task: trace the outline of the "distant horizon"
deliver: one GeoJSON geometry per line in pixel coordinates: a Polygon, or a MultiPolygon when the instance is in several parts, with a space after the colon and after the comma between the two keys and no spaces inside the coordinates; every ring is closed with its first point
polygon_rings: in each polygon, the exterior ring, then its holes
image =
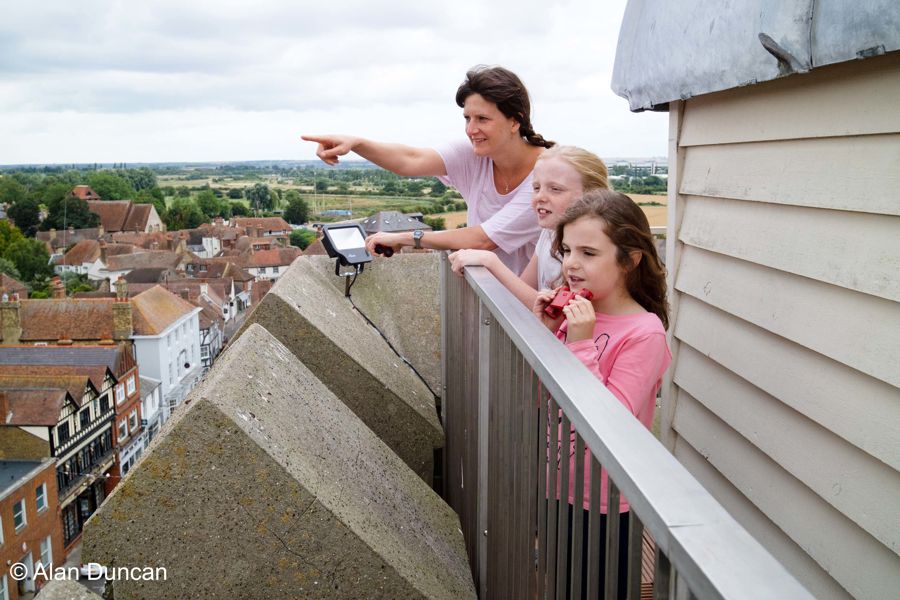
{"type": "MultiPolygon", "coordinates": [[[[317,159],[248,159],[244,160],[212,160],[190,161],[146,161],[96,162],[0,163],[0,171],[8,171],[21,168],[26,169],[49,168],[70,168],[81,170],[94,167],[101,169],[133,168],[159,166],[181,166],[185,167],[213,165],[218,166],[248,164],[257,164],[261,166],[286,164],[291,165],[314,166],[318,164],[327,169],[367,166],[374,168],[382,168],[368,160],[360,159],[342,159],[338,165],[329,165],[317,159]]],[[[667,156],[622,156],[600,157],[605,163],[628,162],[667,162],[667,156]]]]}

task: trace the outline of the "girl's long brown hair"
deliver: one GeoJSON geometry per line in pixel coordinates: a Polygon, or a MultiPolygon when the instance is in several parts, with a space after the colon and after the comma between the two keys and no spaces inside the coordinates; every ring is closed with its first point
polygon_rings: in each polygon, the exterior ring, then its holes
{"type": "Polygon", "coordinates": [[[617,261],[626,272],[625,282],[627,291],[642,307],[658,316],[667,330],[669,325],[665,267],[659,257],[646,215],[631,198],[621,193],[606,189],[591,190],[568,208],[557,225],[552,252],[560,257],[564,226],[584,217],[592,217],[602,221],[604,232],[617,247],[617,261]],[[641,261],[634,268],[630,254],[636,251],[641,253],[641,261]]]}

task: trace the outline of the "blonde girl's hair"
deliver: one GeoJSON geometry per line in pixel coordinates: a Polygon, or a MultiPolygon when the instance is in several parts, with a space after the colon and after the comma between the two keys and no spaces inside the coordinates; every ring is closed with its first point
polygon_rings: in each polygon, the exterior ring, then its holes
{"type": "Polygon", "coordinates": [[[583,191],[586,193],[592,190],[609,188],[607,167],[599,157],[593,153],[576,146],[557,145],[542,152],[537,160],[558,158],[571,164],[581,175],[583,191]]]}
{"type": "Polygon", "coordinates": [[[617,248],[617,262],[626,271],[625,284],[628,292],[644,309],[657,315],[667,330],[669,325],[665,267],[659,257],[646,215],[627,195],[610,190],[594,190],[587,193],[567,209],[557,225],[552,253],[561,257],[563,232],[566,226],[581,218],[594,218],[599,220],[605,233],[617,248]],[[641,261],[634,267],[629,254],[635,251],[641,252],[641,261]]]}

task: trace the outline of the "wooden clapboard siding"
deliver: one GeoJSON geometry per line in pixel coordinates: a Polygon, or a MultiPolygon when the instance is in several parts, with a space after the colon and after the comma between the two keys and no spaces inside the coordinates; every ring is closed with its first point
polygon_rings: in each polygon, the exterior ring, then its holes
{"type": "Polygon", "coordinates": [[[678,190],[683,194],[747,200],[893,215],[900,215],[900,134],[884,134],[852,138],[826,138],[692,147],[685,149],[684,168],[678,190]]]}
{"type": "Polygon", "coordinates": [[[678,339],[792,408],[883,462],[896,471],[900,470],[900,399],[896,388],[808,349],[706,304],[690,296],[683,295],[673,331],[678,339]]]}
{"type": "Polygon", "coordinates": [[[684,343],[681,348],[681,359],[674,374],[675,383],[735,431],[860,527],[889,547],[900,537],[900,473],[831,433],[817,424],[701,354],[684,343]]]}
{"type": "MultiPolygon", "coordinates": [[[[761,206],[757,203],[696,196],[683,196],[685,214],[679,237],[686,244],[849,289],[900,302],[900,217],[781,205],[761,206]]],[[[896,141],[900,149],[900,135],[896,141]]]]}
{"type": "Polygon", "coordinates": [[[688,102],[679,139],[680,146],[689,146],[785,139],[852,136],[900,131],[900,113],[895,106],[900,93],[900,52],[885,56],[818,69],[806,74],[794,76],[760,85],[739,88],[692,98],[688,102]]]}
{"type": "Polygon", "coordinates": [[[900,344],[900,113],[895,106],[900,94],[900,53],[818,69],[810,73],[670,104],[669,226],[667,248],[673,326],[668,334],[674,358],[663,387],[662,434],[665,443],[734,515],[819,597],[891,598],[900,587],[900,344]]]}
{"type": "Polygon", "coordinates": [[[685,293],[837,361],[896,386],[900,386],[900,369],[896,366],[900,355],[900,311],[896,302],[866,295],[719,254],[685,245],[675,286],[678,293],[685,293]]]}
{"type": "Polygon", "coordinates": [[[793,573],[803,581],[816,598],[834,600],[846,600],[853,597],[843,588],[789,536],[771,521],[767,515],[747,499],[745,495],[684,440],[677,440],[674,450],[674,455],[688,470],[695,477],[706,484],[713,496],[769,550],[779,561],[790,566],[793,573]]]}
{"type": "Polygon", "coordinates": [[[680,440],[689,444],[739,490],[777,526],[793,539],[837,581],[856,598],[886,599],[900,588],[900,556],[883,545],[823,500],[775,462],[731,429],[684,390],[680,390],[675,425],[680,440]]]}

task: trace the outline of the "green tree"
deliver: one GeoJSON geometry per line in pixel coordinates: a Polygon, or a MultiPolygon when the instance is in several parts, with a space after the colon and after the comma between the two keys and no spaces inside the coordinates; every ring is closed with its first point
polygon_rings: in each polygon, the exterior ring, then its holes
{"type": "Polygon", "coordinates": [[[228,192],[228,198],[233,199],[239,199],[243,198],[243,191],[239,188],[231,188],[228,192]]]}
{"type": "Polygon", "coordinates": [[[0,203],[15,204],[26,198],[27,191],[24,185],[9,177],[2,177],[0,180],[0,203]]]}
{"type": "Polygon", "coordinates": [[[7,221],[3,220],[0,223],[0,256],[2,256],[10,245],[18,241],[25,239],[20,230],[7,221]]]}
{"type": "Polygon", "coordinates": [[[267,184],[257,183],[245,191],[245,196],[249,201],[254,211],[269,210],[273,209],[273,200],[271,192],[267,184]]]}
{"type": "Polygon", "coordinates": [[[315,183],[315,191],[319,193],[326,193],[328,188],[328,183],[323,180],[317,180],[315,183]]]}
{"type": "Polygon", "coordinates": [[[168,209],[165,222],[168,230],[172,231],[186,229],[193,229],[207,221],[202,211],[192,199],[179,197],[175,199],[168,209]]]}
{"type": "Polygon", "coordinates": [[[446,230],[446,225],[444,217],[423,217],[424,223],[432,227],[432,230],[437,231],[446,230]]]}
{"type": "MultiPolygon", "coordinates": [[[[140,190],[135,195],[133,201],[137,204],[153,204],[158,214],[163,220],[167,209],[165,201],[160,192],[159,197],[151,191],[145,190],[140,190]]],[[[161,191],[158,187],[154,190],[161,191]]]]}
{"type": "Polygon", "coordinates": [[[85,292],[94,291],[94,287],[90,282],[86,274],[78,274],[70,272],[65,272],[60,275],[61,280],[64,282],[67,295],[70,296],[80,292],[85,292]]]}
{"type": "Polygon", "coordinates": [[[136,191],[149,190],[157,186],[157,181],[156,174],[150,169],[145,167],[138,169],[129,169],[117,171],[116,174],[128,181],[132,188],[136,191]]]}
{"type": "Polygon", "coordinates": [[[107,171],[100,171],[92,173],[87,176],[87,184],[104,200],[115,200],[131,198],[136,193],[129,180],[116,173],[107,171]]]}
{"type": "Polygon", "coordinates": [[[208,217],[212,217],[217,215],[219,210],[219,202],[211,190],[206,189],[200,192],[196,198],[197,205],[204,214],[208,217]]]}
{"type": "Polygon", "coordinates": [[[96,227],[100,224],[100,217],[89,210],[87,202],[78,198],[70,196],[66,193],[62,198],[55,196],[45,204],[48,211],[48,215],[41,225],[41,229],[46,231],[52,228],[63,229],[70,227],[77,229],[96,227]]]}
{"type": "Polygon", "coordinates": [[[430,183],[430,190],[429,195],[436,197],[441,197],[447,190],[447,186],[439,180],[435,179],[430,183]]]}
{"type": "Polygon", "coordinates": [[[18,228],[28,237],[33,237],[40,223],[40,208],[37,200],[33,198],[22,198],[8,208],[7,213],[13,220],[18,228]]]}
{"type": "Polygon", "coordinates": [[[301,224],[307,222],[309,217],[309,208],[307,203],[295,190],[291,190],[287,193],[288,199],[288,204],[283,216],[288,223],[295,224],[301,224]]]}
{"type": "Polygon", "coordinates": [[[232,216],[249,216],[250,212],[246,205],[241,202],[230,202],[232,216]]]}
{"type": "Polygon", "coordinates": [[[10,261],[4,258],[0,257],[0,273],[3,273],[20,281],[22,280],[22,277],[15,265],[10,261]]]}
{"type": "Polygon", "coordinates": [[[25,281],[32,281],[38,276],[51,276],[53,271],[49,263],[49,254],[44,243],[34,239],[23,238],[11,243],[3,253],[3,257],[12,262],[21,274],[25,281]]]}
{"type": "Polygon", "coordinates": [[[290,244],[293,246],[298,247],[302,250],[304,250],[312,243],[316,241],[316,235],[313,231],[302,229],[293,230],[290,235],[290,244]]]}

